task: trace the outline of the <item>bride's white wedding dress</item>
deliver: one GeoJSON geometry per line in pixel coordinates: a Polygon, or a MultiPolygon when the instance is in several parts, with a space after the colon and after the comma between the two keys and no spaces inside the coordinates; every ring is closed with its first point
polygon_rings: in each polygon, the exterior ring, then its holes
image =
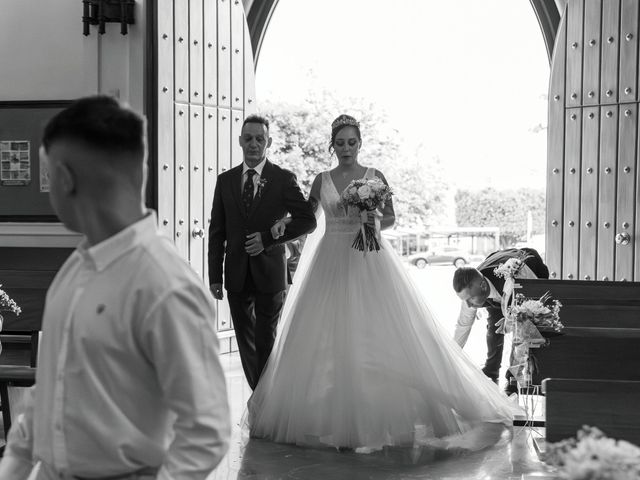
{"type": "MultiPolygon", "coordinates": [[[[406,272],[402,263],[384,239],[380,251],[365,254],[350,247],[360,225],[358,216],[348,216],[339,202],[339,194],[328,172],[322,173],[321,204],[326,216],[326,230],[318,241],[308,240],[284,308],[274,348],[257,387],[248,403],[248,418],[251,436],[279,442],[303,445],[379,449],[387,445],[402,446],[429,445],[452,446],[474,450],[486,446],[486,436],[477,434],[485,427],[493,432],[511,424],[517,407],[477,368],[440,326],[406,272]]],[[[372,178],[376,170],[367,169],[367,177],[372,178]]]]}

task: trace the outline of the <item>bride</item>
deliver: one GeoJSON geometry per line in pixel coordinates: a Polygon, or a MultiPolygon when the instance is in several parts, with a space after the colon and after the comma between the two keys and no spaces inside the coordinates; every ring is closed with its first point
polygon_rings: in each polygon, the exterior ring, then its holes
{"type": "MultiPolygon", "coordinates": [[[[380,251],[365,254],[350,246],[360,227],[360,214],[343,209],[339,195],[352,180],[377,177],[387,183],[381,172],[358,163],[358,153],[362,143],[359,123],[351,116],[341,115],[333,122],[330,148],[338,156],[339,166],[316,176],[309,199],[326,219],[325,233],[317,232],[305,245],[294,285],[288,294],[274,348],[259,382],[248,403],[248,418],[251,437],[298,445],[344,447],[369,452],[388,446],[436,445],[440,448],[456,447],[473,450],[487,446],[482,431],[493,432],[511,426],[516,407],[470,360],[440,326],[409,277],[400,261],[384,239],[380,251]]],[[[381,226],[386,229],[394,224],[394,208],[389,201],[382,211],[381,226]]],[[[274,225],[273,235],[282,234],[286,220],[274,225]]],[[[375,214],[369,214],[369,224],[375,224],[375,214]]]]}

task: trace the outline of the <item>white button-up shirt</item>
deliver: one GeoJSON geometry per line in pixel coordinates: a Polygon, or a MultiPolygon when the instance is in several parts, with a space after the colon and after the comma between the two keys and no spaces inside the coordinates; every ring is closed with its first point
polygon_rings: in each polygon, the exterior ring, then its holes
{"type": "Polygon", "coordinates": [[[79,246],[58,272],[47,294],[35,386],[24,413],[12,425],[5,456],[26,462],[41,461],[55,472],[82,477],[102,477],[120,475],[147,467],[161,467],[157,478],[165,480],[205,479],[227,452],[230,429],[230,420],[224,375],[218,357],[218,341],[214,328],[215,311],[213,300],[201,280],[177,253],[170,240],[159,233],[156,226],[156,217],[153,213],[106,240],[89,248],[85,242],[79,246]]]}
{"type": "Polygon", "coordinates": [[[243,191],[245,183],[248,178],[247,171],[252,168],[256,172],[253,177],[254,188],[253,192],[254,198],[258,191],[258,187],[263,170],[266,163],[266,157],[255,167],[251,168],[245,163],[243,163],[242,182],[241,188],[242,188],[241,192],[243,191]]]}
{"type": "MultiPolygon", "coordinates": [[[[477,308],[469,306],[465,301],[461,301],[461,306],[454,333],[454,340],[462,347],[464,347],[468,339],[474,322],[477,316],[477,308]]],[[[537,278],[531,269],[525,263],[521,268],[515,278],[537,278]]],[[[488,298],[494,300],[499,303],[501,302],[502,296],[491,282],[486,278],[490,291],[488,298]]]]}

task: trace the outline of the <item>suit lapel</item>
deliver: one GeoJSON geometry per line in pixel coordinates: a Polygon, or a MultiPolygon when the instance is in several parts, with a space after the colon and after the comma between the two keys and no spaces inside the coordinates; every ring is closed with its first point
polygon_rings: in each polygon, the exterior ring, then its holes
{"type": "Polygon", "coordinates": [[[230,171],[231,187],[232,195],[241,213],[244,215],[246,214],[244,206],[241,198],[242,180],[242,164],[241,164],[230,171]]]}
{"type": "Polygon", "coordinates": [[[266,159],[262,172],[258,189],[255,195],[249,212],[247,217],[251,217],[255,212],[259,204],[272,183],[273,183],[272,175],[272,164],[266,159]]]}

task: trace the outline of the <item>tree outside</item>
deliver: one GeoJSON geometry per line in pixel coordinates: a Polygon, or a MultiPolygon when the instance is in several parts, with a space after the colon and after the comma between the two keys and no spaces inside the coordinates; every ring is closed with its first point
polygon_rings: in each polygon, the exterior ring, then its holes
{"type": "Polygon", "coordinates": [[[489,225],[499,227],[501,232],[500,239],[502,248],[527,240],[527,234],[539,235],[544,234],[545,214],[545,193],[543,189],[524,188],[520,189],[498,190],[491,187],[476,191],[466,190],[458,190],[455,196],[456,210],[456,220],[459,226],[472,226],[489,225]],[[531,232],[527,231],[529,211],[532,218],[531,232]]]}

